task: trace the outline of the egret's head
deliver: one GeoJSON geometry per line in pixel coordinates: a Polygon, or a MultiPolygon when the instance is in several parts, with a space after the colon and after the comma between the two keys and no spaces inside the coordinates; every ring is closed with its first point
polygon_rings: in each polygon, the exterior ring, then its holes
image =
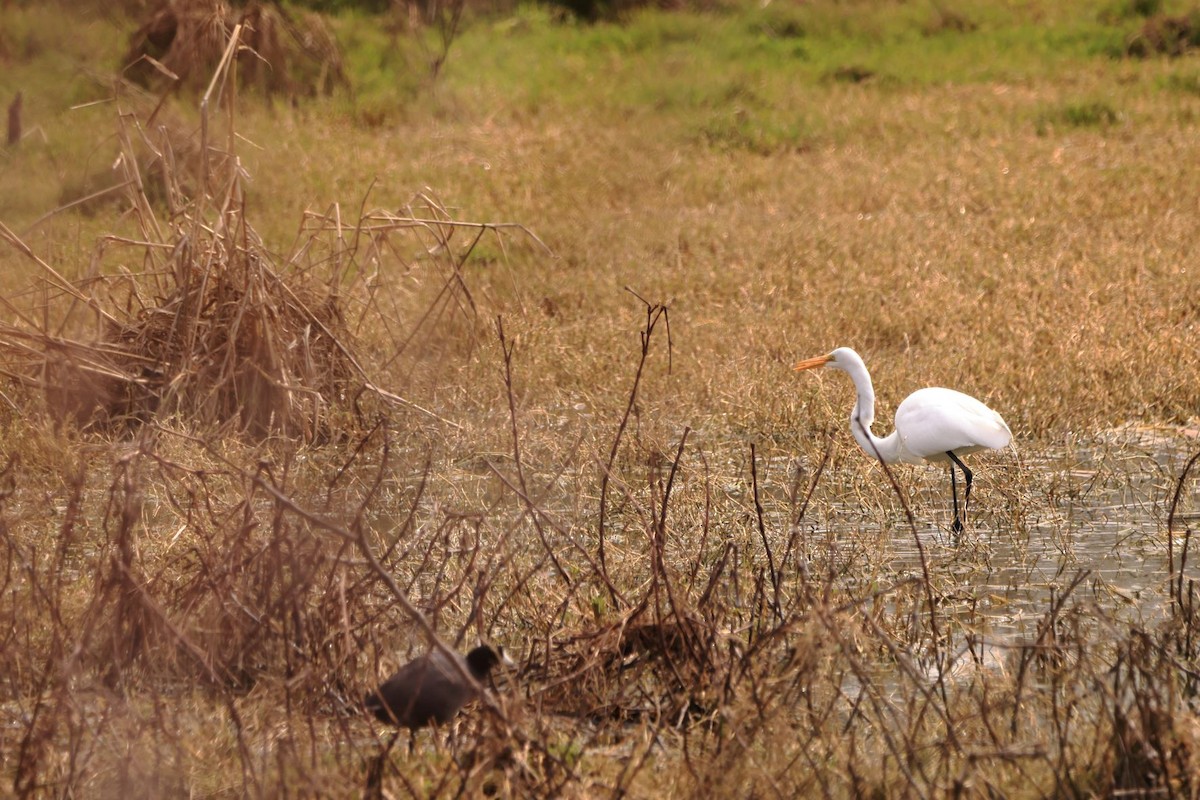
{"type": "Polygon", "coordinates": [[[845,370],[851,364],[856,362],[861,363],[861,359],[853,349],[845,347],[840,347],[827,354],[807,359],[796,364],[794,369],[798,371],[807,370],[822,367],[845,370]]]}

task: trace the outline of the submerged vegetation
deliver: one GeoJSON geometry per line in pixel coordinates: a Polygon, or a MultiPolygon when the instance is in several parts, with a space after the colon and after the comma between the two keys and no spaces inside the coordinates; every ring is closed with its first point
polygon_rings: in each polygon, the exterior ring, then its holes
{"type": "Polygon", "coordinates": [[[776,2],[677,8],[596,7],[585,22],[555,7],[259,5],[257,20],[307,20],[339,45],[322,60],[286,55],[299,36],[253,34],[247,5],[190,72],[155,49],[147,82],[122,69],[156,10],[140,2],[72,11],[46,4],[12,3],[0,10],[0,102],[15,104],[16,134],[0,155],[0,784],[17,796],[944,796],[1194,796],[1200,771],[1200,625],[1191,538],[1200,519],[1200,392],[1199,65],[1189,46],[1155,46],[1194,12],[1172,2],[776,2]],[[884,427],[899,398],[922,385],[950,385],[987,400],[1013,427],[1015,446],[971,462],[977,477],[965,535],[951,538],[944,472],[869,463],[845,431],[846,385],[792,373],[796,358],[849,344],[871,359],[884,427]],[[436,638],[463,652],[479,641],[501,645],[518,664],[492,672],[492,690],[446,733],[420,733],[409,750],[362,710],[363,695],[436,638]]]}

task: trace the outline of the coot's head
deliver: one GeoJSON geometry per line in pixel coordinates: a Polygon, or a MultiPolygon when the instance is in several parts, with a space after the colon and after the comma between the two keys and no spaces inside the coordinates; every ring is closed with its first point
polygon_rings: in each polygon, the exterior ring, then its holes
{"type": "Polygon", "coordinates": [[[511,666],[512,662],[504,653],[502,648],[494,648],[488,645],[480,645],[470,651],[465,657],[470,671],[477,681],[485,678],[496,665],[503,664],[511,666]]]}

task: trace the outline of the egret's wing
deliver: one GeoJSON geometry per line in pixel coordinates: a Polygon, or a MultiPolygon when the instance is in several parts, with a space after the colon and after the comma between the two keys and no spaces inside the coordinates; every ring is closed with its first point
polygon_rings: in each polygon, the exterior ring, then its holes
{"type": "Polygon", "coordinates": [[[904,400],[897,410],[895,420],[896,428],[905,449],[916,457],[936,460],[940,455],[950,451],[960,454],[987,448],[998,449],[1007,446],[1011,440],[1011,432],[1000,415],[975,398],[951,389],[933,387],[917,391],[904,400]]]}

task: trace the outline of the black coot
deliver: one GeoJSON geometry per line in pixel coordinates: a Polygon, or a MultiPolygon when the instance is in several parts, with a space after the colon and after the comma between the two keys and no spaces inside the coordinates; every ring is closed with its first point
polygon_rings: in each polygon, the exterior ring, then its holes
{"type": "Polygon", "coordinates": [[[375,691],[368,693],[365,699],[365,708],[383,722],[414,729],[434,724],[439,725],[449,722],[467,702],[475,697],[476,691],[463,676],[462,672],[450,658],[456,659],[478,681],[484,680],[495,665],[501,662],[502,655],[486,644],[473,649],[464,657],[455,652],[451,657],[439,648],[404,665],[375,691]]]}

